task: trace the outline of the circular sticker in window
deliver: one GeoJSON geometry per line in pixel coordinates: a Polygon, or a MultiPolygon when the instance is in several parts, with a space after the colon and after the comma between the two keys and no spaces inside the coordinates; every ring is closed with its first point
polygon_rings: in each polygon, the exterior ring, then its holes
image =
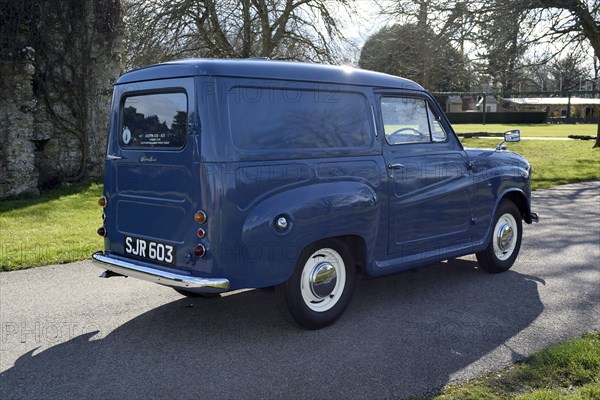
{"type": "Polygon", "coordinates": [[[131,132],[126,125],[123,129],[122,136],[122,140],[125,145],[129,144],[131,140],[132,134],[131,136],[131,132]]]}

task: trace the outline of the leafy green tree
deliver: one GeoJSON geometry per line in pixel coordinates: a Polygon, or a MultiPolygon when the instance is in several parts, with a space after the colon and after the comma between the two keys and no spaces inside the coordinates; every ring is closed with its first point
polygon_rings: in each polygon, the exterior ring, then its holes
{"type": "Polygon", "coordinates": [[[472,74],[463,62],[463,55],[453,47],[449,40],[436,34],[431,30],[420,29],[414,24],[386,26],[368,38],[361,51],[359,66],[363,68],[400,76],[413,80],[432,91],[457,91],[468,90],[473,80],[472,74]],[[421,53],[426,53],[428,57],[422,58],[421,53]]]}

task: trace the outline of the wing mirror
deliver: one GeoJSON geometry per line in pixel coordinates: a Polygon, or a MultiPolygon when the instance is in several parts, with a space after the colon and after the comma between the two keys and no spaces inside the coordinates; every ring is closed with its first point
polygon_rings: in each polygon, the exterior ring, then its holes
{"type": "Polygon", "coordinates": [[[519,142],[520,140],[520,130],[511,130],[504,133],[504,141],[499,144],[496,146],[496,150],[506,150],[508,146],[504,143],[510,143],[519,142]]]}

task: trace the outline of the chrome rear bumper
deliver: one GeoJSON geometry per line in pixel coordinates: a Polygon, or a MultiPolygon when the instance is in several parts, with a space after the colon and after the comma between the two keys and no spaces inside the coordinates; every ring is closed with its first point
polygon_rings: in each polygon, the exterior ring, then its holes
{"type": "Polygon", "coordinates": [[[167,286],[179,288],[192,292],[201,293],[221,293],[229,290],[230,286],[229,280],[222,278],[203,278],[180,274],[176,274],[146,267],[110,257],[106,256],[104,252],[96,252],[92,256],[95,265],[103,269],[122,275],[140,279],[167,286]]]}

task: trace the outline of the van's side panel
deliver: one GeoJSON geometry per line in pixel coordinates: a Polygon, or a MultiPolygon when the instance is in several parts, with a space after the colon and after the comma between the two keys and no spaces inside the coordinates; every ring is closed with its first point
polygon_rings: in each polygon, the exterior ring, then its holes
{"type": "MultiPolygon", "coordinates": [[[[195,267],[200,271],[229,278],[233,288],[272,286],[286,281],[293,272],[300,252],[310,244],[324,238],[350,235],[359,237],[366,243],[368,254],[373,254],[375,244],[378,240],[382,206],[381,197],[385,198],[385,168],[379,142],[376,138],[371,100],[373,89],[351,86],[247,79],[199,77],[198,87],[206,93],[200,93],[202,122],[201,143],[201,201],[210,217],[207,226],[208,256],[197,262],[195,267]],[[290,130],[306,136],[279,141],[280,145],[267,142],[256,145],[239,137],[241,127],[232,118],[253,118],[262,111],[256,104],[257,90],[272,97],[275,102],[283,89],[296,91],[286,93],[294,108],[313,113],[316,108],[326,114],[314,118],[329,118],[332,124],[314,127],[326,138],[314,137],[315,149],[304,149],[300,146],[310,146],[312,142],[302,143],[307,138],[305,121],[290,121],[290,130]],[[344,107],[344,101],[361,102],[357,107],[365,117],[355,121],[364,132],[362,137],[356,136],[358,146],[344,146],[343,139],[330,133],[341,126],[353,132],[353,121],[335,121],[335,108],[344,107]],[[283,231],[276,229],[274,222],[280,215],[288,218],[289,226],[283,231]],[[320,140],[334,145],[317,147],[320,140]],[[339,102],[329,107],[327,101],[336,101],[337,92],[339,102]],[[253,109],[251,116],[239,114],[253,109]],[[248,92],[240,94],[240,87],[248,92]],[[299,143],[289,143],[297,138],[299,143]]],[[[284,118],[286,104],[273,103],[272,119],[284,118]]],[[[286,123],[277,128],[257,124],[265,128],[265,137],[273,137],[273,129],[286,129],[286,123]]]]}

